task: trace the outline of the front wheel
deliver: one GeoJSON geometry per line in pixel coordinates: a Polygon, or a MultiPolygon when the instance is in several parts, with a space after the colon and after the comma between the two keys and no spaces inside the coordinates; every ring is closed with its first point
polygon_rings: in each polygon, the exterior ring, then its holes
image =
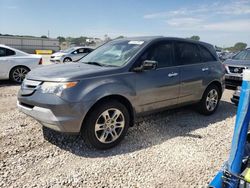
{"type": "Polygon", "coordinates": [[[198,105],[198,109],[200,113],[206,115],[210,115],[214,113],[217,109],[220,101],[221,94],[219,88],[215,85],[210,85],[205,91],[201,100],[198,105]]]}
{"type": "Polygon", "coordinates": [[[113,100],[111,101],[102,103],[94,107],[88,115],[86,120],[84,123],[82,131],[84,140],[87,144],[92,146],[98,149],[108,149],[113,147],[117,145],[125,136],[129,126],[129,122],[130,118],[127,108],[122,104],[117,101],[113,100]]]}

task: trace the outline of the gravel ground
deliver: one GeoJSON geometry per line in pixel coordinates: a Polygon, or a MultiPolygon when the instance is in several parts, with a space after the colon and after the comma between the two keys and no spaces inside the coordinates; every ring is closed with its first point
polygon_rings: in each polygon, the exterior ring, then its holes
{"type": "Polygon", "coordinates": [[[105,151],[99,151],[87,148],[79,136],[67,136],[45,129],[43,130],[39,123],[16,110],[16,94],[19,87],[8,82],[0,82],[0,181],[0,187],[114,187],[205,187],[219,169],[228,156],[235,118],[236,107],[229,102],[233,91],[226,90],[224,94],[219,108],[216,114],[208,117],[199,114],[187,107],[155,114],[141,120],[137,125],[130,129],[124,141],[118,146],[112,149],[105,151]]]}

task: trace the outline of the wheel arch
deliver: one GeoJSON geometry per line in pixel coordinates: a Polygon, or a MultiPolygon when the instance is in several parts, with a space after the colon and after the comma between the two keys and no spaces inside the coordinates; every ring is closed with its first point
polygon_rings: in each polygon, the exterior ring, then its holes
{"type": "Polygon", "coordinates": [[[130,120],[129,124],[131,128],[134,124],[135,116],[135,112],[133,107],[130,101],[125,97],[121,95],[117,94],[111,94],[113,95],[108,95],[101,98],[94,103],[88,111],[85,116],[82,122],[81,129],[83,128],[85,123],[84,122],[86,121],[86,117],[89,116],[89,115],[95,107],[101,104],[107,102],[105,101],[115,100],[119,102],[124,105],[128,110],[130,116],[130,120]]]}
{"type": "Polygon", "coordinates": [[[63,62],[65,62],[65,59],[70,59],[72,62],[72,58],[68,56],[67,56],[63,58],[63,62]]]}
{"type": "Polygon", "coordinates": [[[220,95],[219,96],[221,99],[223,92],[223,88],[221,82],[217,80],[215,80],[209,83],[204,91],[202,97],[209,86],[214,85],[218,87],[219,89],[220,95]]]}
{"type": "Polygon", "coordinates": [[[14,69],[18,67],[22,67],[27,68],[30,72],[31,70],[28,66],[22,65],[16,65],[10,69],[9,72],[9,80],[11,78],[11,74],[14,69]]]}

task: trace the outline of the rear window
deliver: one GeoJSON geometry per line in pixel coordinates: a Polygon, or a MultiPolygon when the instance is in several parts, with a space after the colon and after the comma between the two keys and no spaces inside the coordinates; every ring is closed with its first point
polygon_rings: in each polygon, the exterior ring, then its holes
{"type": "Polygon", "coordinates": [[[15,51],[8,49],[6,49],[6,56],[8,56],[15,55],[15,51]]]}
{"type": "Polygon", "coordinates": [[[0,57],[11,56],[11,55],[15,55],[15,51],[5,48],[0,47],[0,57]]]}
{"type": "Polygon", "coordinates": [[[195,44],[184,42],[177,42],[176,44],[175,53],[176,59],[178,63],[182,65],[193,64],[201,62],[200,54],[198,46],[195,44]]]}
{"type": "Polygon", "coordinates": [[[4,48],[0,48],[0,57],[6,56],[6,49],[4,48]]]}
{"type": "Polygon", "coordinates": [[[210,50],[208,50],[204,47],[200,45],[201,58],[202,62],[205,62],[216,61],[216,60],[213,55],[208,51],[210,50]]]}

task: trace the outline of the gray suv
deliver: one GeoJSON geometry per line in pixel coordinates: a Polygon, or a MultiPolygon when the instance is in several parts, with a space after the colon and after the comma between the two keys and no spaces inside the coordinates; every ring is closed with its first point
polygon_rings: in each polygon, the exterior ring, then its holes
{"type": "Polygon", "coordinates": [[[226,60],[224,63],[226,70],[225,80],[226,86],[233,87],[241,86],[242,82],[242,75],[244,70],[250,68],[250,48],[243,50],[238,53],[230,59],[226,60]]]}
{"type": "Polygon", "coordinates": [[[225,72],[224,67],[220,62],[213,47],[209,44],[185,39],[158,37],[141,37],[139,38],[128,38],[115,40],[105,44],[86,56],[78,63],[68,63],[60,65],[52,65],[36,69],[30,72],[27,76],[22,85],[18,95],[18,106],[21,111],[34,118],[44,126],[61,132],[74,133],[81,133],[87,144],[91,145],[99,149],[108,149],[118,144],[124,137],[129,127],[133,125],[136,118],[146,113],[153,112],[164,109],[181,106],[189,104],[197,104],[198,109],[202,114],[209,115],[215,112],[219,104],[220,99],[224,89],[224,76],[225,72]]]}

